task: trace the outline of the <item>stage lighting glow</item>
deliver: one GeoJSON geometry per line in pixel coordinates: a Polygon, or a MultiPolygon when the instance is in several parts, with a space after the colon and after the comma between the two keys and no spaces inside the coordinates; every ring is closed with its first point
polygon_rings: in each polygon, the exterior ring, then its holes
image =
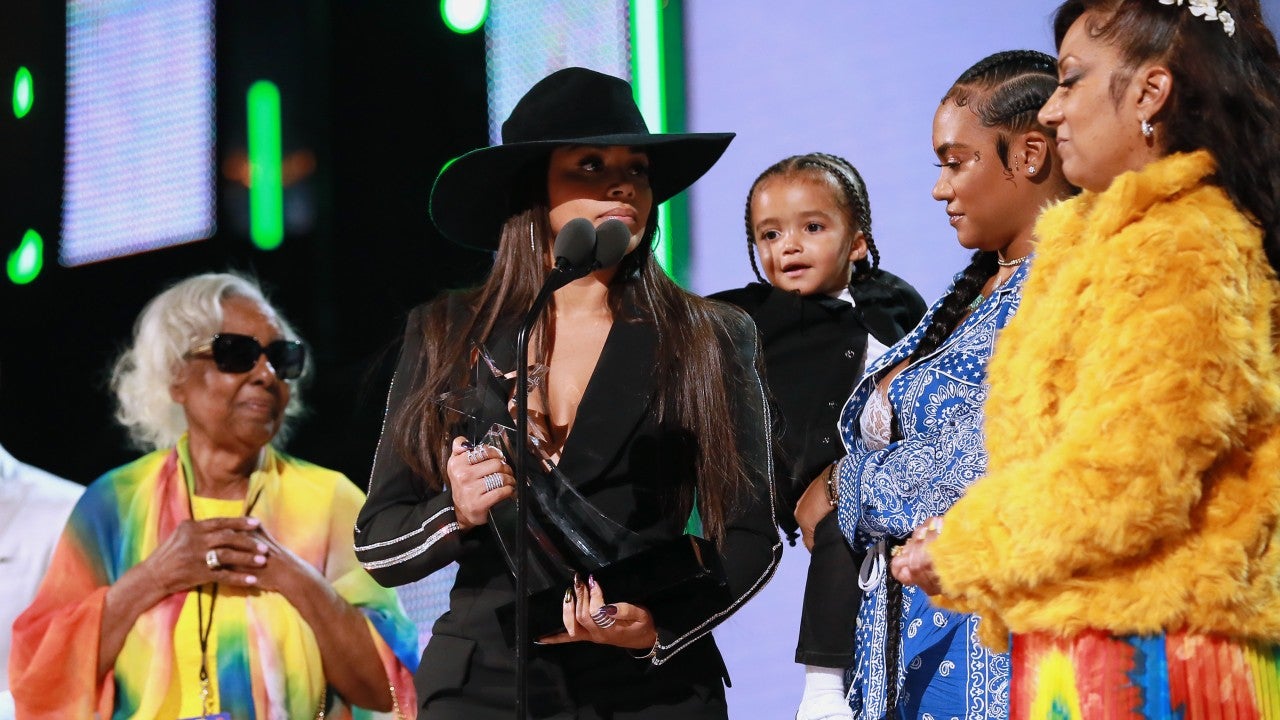
{"type": "Polygon", "coordinates": [[[72,0],[66,4],[66,111],[64,187],[60,263],[72,266],[207,238],[215,232],[214,117],[214,0],[72,0]]]}
{"type": "Polygon", "coordinates": [[[247,134],[250,177],[249,190],[250,235],[254,245],[263,250],[274,250],[282,244],[284,236],[282,164],[281,113],[280,93],[276,85],[268,80],[259,80],[251,85],[247,94],[248,129],[247,134]]]}
{"type": "Polygon", "coordinates": [[[12,100],[13,111],[16,118],[23,119],[30,111],[34,102],[34,84],[32,74],[24,65],[17,69],[14,81],[12,100]]]}
{"type": "Polygon", "coordinates": [[[469,34],[481,28],[484,24],[489,12],[489,4],[487,0],[442,0],[440,5],[442,19],[448,28],[456,33],[463,34],[469,34]]]}
{"type": "Polygon", "coordinates": [[[507,0],[493,5],[485,29],[488,66],[490,138],[495,145],[501,142],[501,124],[509,115],[518,100],[533,84],[556,70],[571,66],[581,66],[622,78],[630,78],[631,67],[627,0],[507,0]]]}
{"type": "MultiPolygon", "coordinates": [[[[630,0],[630,17],[633,89],[639,108],[651,133],[667,132],[663,21],[662,16],[663,9],[661,0],[630,0]]],[[[673,250],[674,242],[658,242],[654,249],[655,257],[661,267],[672,277],[680,277],[673,250]]],[[[674,238],[669,210],[665,204],[659,207],[658,224],[659,238],[674,238]]]]}
{"type": "Polygon", "coordinates": [[[33,281],[41,272],[43,265],[43,240],[39,233],[32,229],[28,229],[16,250],[9,254],[7,262],[7,273],[11,282],[18,285],[24,285],[33,281]]]}

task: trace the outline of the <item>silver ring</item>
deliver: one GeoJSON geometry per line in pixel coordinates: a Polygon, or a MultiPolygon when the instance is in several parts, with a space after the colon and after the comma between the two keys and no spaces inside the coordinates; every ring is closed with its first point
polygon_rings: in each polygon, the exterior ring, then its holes
{"type": "Polygon", "coordinates": [[[207,567],[211,570],[219,570],[222,566],[218,557],[216,549],[211,549],[206,552],[205,559],[207,567]]]}
{"type": "Polygon", "coordinates": [[[487,459],[488,459],[487,450],[487,446],[479,445],[467,451],[467,460],[470,465],[474,465],[487,459]]]}
{"type": "Polygon", "coordinates": [[[606,629],[613,626],[616,622],[614,618],[607,613],[603,606],[590,616],[593,622],[601,629],[606,629]]]}
{"type": "Polygon", "coordinates": [[[486,493],[499,489],[506,484],[499,473],[490,473],[483,478],[486,493]]]}

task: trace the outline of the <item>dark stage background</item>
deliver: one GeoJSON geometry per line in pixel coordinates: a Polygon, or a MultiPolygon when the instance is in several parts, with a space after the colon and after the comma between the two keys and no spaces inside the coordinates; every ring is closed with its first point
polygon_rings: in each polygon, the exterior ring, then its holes
{"type": "Polygon", "coordinates": [[[0,280],[0,440],[15,457],[81,483],[139,455],[112,419],[113,406],[107,386],[111,363],[128,339],[135,318],[147,300],[173,281],[202,271],[234,270],[255,275],[310,345],[317,370],[302,394],[309,409],[286,449],[303,458],[344,472],[363,487],[380,428],[385,391],[405,313],[443,288],[467,285],[482,277],[489,256],[455,247],[437,237],[427,215],[427,197],[434,174],[449,157],[488,143],[483,32],[458,36],[442,24],[438,3],[347,0],[265,3],[252,0],[223,0],[217,4],[217,93],[218,231],[211,239],[78,267],[61,267],[56,260],[63,158],[64,3],[26,0],[0,3],[0,62],[7,90],[17,64],[30,67],[37,83],[33,113],[19,122],[7,108],[0,118],[0,245],[8,255],[28,227],[41,226],[46,244],[43,272],[27,286],[0,280]],[[273,80],[282,92],[283,154],[306,176],[286,190],[286,216],[299,209],[312,220],[291,225],[282,247],[268,253],[255,248],[247,235],[247,190],[234,177],[245,147],[245,88],[259,77],[273,80]]]}

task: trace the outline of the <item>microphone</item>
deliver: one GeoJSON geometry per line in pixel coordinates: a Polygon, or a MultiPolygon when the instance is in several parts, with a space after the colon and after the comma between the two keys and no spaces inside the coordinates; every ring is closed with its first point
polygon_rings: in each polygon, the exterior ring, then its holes
{"type": "Polygon", "coordinates": [[[542,292],[550,293],[591,271],[596,239],[596,231],[591,221],[584,218],[575,218],[564,225],[555,239],[552,252],[554,259],[554,266],[546,279],[542,292]]]}
{"type": "Polygon", "coordinates": [[[624,222],[616,219],[610,219],[601,224],[595,231],[595,240],[593,269],[597,269],[610,267],[618,263],[626,253],[631,237],[630,230],[624,222]]]}
{"type": "Polygon", "coordinates": [[[596,239],[596,230],[590,220],[583,218],[576,218],[566,223],[554,241],[553,252],[556,270],[565,271],[584,268],[592,258],[596,239]]]}

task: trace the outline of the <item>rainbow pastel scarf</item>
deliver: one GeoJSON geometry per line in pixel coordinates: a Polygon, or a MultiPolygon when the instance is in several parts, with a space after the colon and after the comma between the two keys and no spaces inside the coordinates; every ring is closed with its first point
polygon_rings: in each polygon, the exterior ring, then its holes
{"type": "MultiPolygon", "coordinates": [[[[191,671],[174,667],[174,629],[189,592],[174,594],[142,614],[130,632],[112,670],[100,686],[94,680],[106,587],[148,556],[189,516],[186,437],[174,449],[157,451],[102,476],[89,487],[72,514],[35,601],[15,623],[10,680],[20,718],[91,718],[96,709],[104,718],[172,718],[176,712],[175,673],[191,671]]],[[[401,709],[411,718],[417,706],[411,678],[417,664],[416,634],[392,591],[379,586],[355,561],[351,531],[364,496],[344,476],[267,448],[260,470],[252,474],[247,498],[258,497],[252,513],[280,543],[321,572],[343,598],[364,613],[401,709]]],[[[215,616],[216,680],[221,710],[236,719],[314,718],[326,688],[319,654],[310,627],[283,597],[274,593],[226,593],[215,616]]],[[[360,717],[368,714],[340,707],[326,717],[360,717]]]]}

